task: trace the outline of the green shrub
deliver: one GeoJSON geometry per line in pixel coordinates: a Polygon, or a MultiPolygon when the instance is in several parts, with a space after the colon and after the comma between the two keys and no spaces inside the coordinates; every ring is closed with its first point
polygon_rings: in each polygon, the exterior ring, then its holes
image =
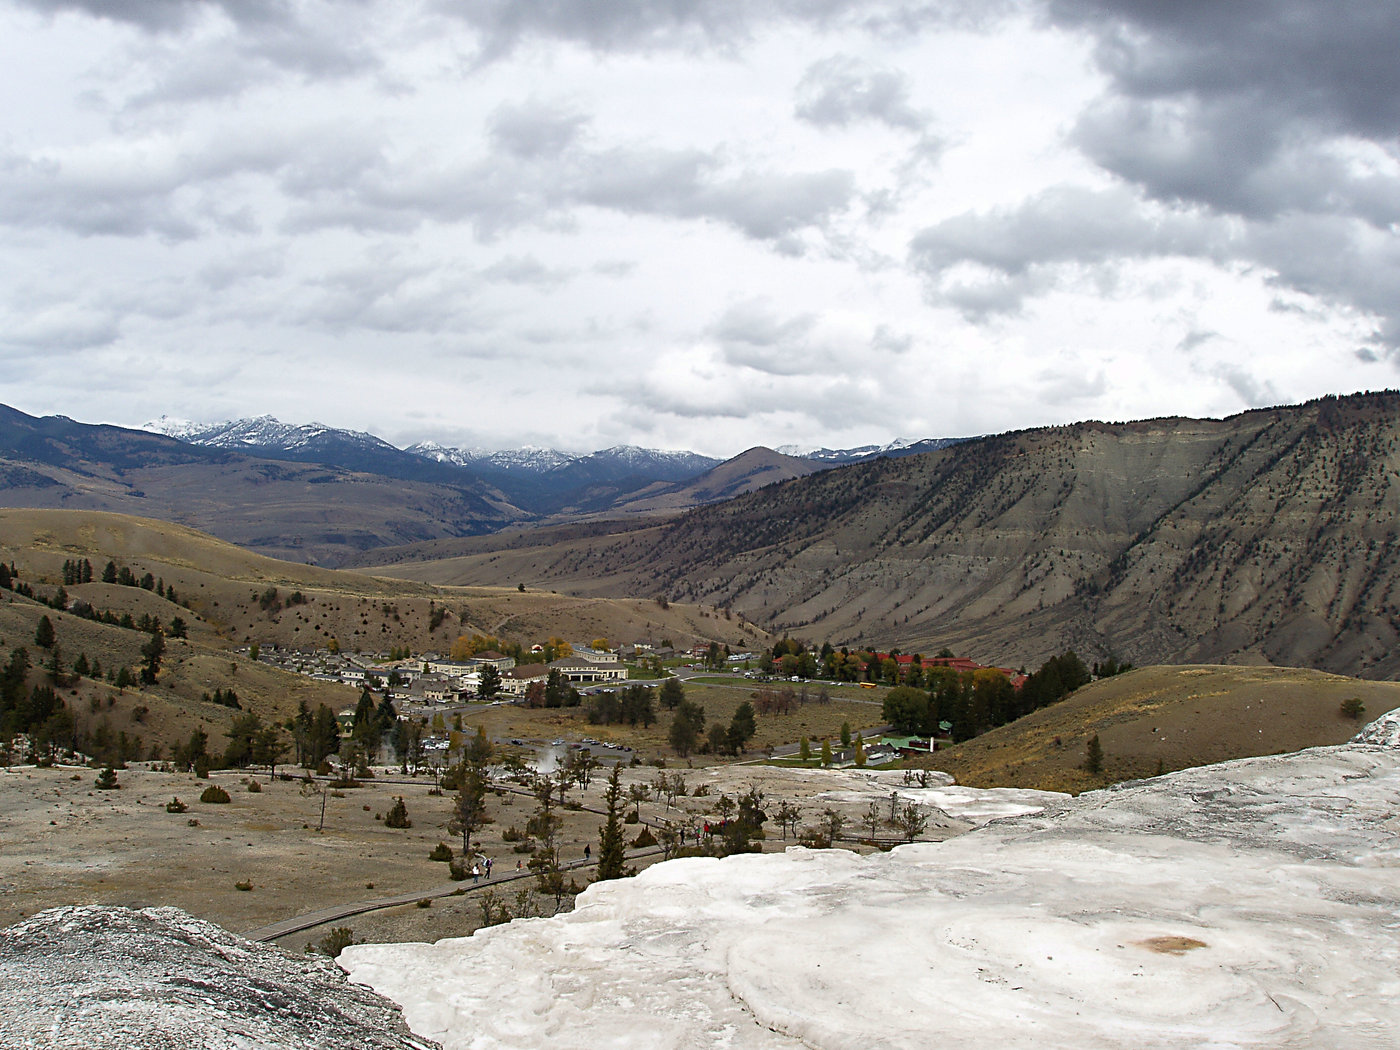
{"type": "Polygon", "coordinates": [[[337,957],[344,948],[355,943],[352,929],[345,927],[335,927],[316,945],[306,944],[306,953],[319,952],[332,958],[337,957]]]}
{"type": "Polygon", "coordinates": [[[451,862],[454,857],[453,850],[446,843],[439,842],[429,854],[430,861],[445,862],[451,862]]]}
{"type": "Polygon", "coordinates": [[[255,780],[249,782],[247,788],[247,792],[260,793],[262,789],[259,783],[255,780]]]}
{"type": "Polygon", "coordinates": [[[641,831],[631,844],[637,848],[643,848],[657,845],[657,840],[649,827],[643,827],[641,831]]]}
{"type": "Polygon", "coordinates": [[[416,903],[417,908],[430,908],[432,904],[432,900],[429,898],[421,898],[416,903]]]}
{"type": "Polygon", "coordinates": [[[253,887],[251,881],[244,880],[235,883],[235,889],[241,891],[250,891],[253,887]]]}
{"type": "Polygon", "coordinates": [[[502,838],[504,842],[512,843],[522,841],[526,835],[513,825],[512,825],[502,832],[502,838]]]}
{"type": "Polygon", "coordinates": [[[178,797],[173,797],[171,801],[166,804],[165,808],[168,813],[181,813],[186,812],[188,808],[187,804],[183,803],[178,797]]]}
{"type": "Polygon", "coordinates": [[[398,797],[389,811],[384,821],[386,827],[404,829],[412,827],[412,822],[408,817],[406,806],[402,797],[398,797]]]}
{"type": "Polygon", "coordinates": [[[95,785],[98,789],[105,790],[120,789],[116,772],[110,765],[102,770],[95,781],[95,785]]]}
{"type": "Polygon", "coordinates": [[[229,793],[223,788],[217,785],[212,784],[205,788],[200,797],[201,803],[220,804],[229,803],[231,800],[229,793]]]}

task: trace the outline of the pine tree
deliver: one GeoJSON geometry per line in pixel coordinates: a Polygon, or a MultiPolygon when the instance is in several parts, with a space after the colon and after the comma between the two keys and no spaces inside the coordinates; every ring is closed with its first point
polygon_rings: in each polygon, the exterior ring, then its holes
{"type": "Polygon", "coordinates": [[[601,830],[598,854],[597,880],[602,881],[625,877],[625,843],[620,815],[622,791],[620,784],[621,763],[616,763],[609,778],[605,796],[607,811],[606,821],[601,830]]]}
{"type": "Polygon", "coordinates": [[[1097,776],[1103,772],[1103,751],[1098,734],[1094,734],[1088,742],[1084,765],[1084,769],[1092,775],[1097,776]]]}
{"type": "Polygon", "coordinates": [[[55,633],[53,624],[45,614],[38,622],[35,635],[35,643],[38,647],[46,649],[51,648],[55,641],[55,633]]]}
{"type": "Polygon", "coordinates": [[[452,817],[448,827],[449,833],[462,835],[462,858],[470,856],[470,839],[473,832],[485,822],[485,801],[487,790],[487,780],[476,767],[467,767],[461,774],[459,780],[459,790],[453,806],[452,817]]]}

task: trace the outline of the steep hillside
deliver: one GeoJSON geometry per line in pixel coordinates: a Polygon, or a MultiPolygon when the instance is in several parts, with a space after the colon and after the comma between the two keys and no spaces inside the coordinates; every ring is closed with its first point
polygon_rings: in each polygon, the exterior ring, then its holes
{"type": "Polygon", "coordinates": [[[617,515],[647,515],[677,511],[732,499],[775,483],[805,476],[826,469],[826,465],[818,461],[787,456],[762,446],[748,450],[692,479],[668,485],[654,485],[618,502],[611,512],[617,515]]]}
{"type": "Polygon", "coordinates": [[[917,760],[915,765],[949,772],[963,785],[978,787],[1016,787],[1079,792],[1108,783],[1235,759],[1293,752],[1304,748],[1345,743],[1366,723],[1400,706],[1400,685],[1290,668],[1203,666],[1158,667],[1139,669],[1090,684],[1061,701],[966,742],[917,760]],[[1093,777],[1083,769],[1089,737],[1099,735],[1103,754],[1103,775],[1093,777]],[[1361,699],[1365,713],[1354,719],[1340,712],[1343,701],[1361,699]]]}
{"type": "Polygon", "coordinates": [[[1091,657],[1113,653],[1139,664],[1166,662],[1274,663],[1384,678],[1400,676],[1400,445],[1400,394],[1386,392],[1251,412],[1221,420],[1165,419],[1123,424],[1086,423],[971,440],[928,454],[859,464],[776,485],[648,529],[555,543],[548,534],[515,536],[505,551],[498,536],[491,554],[462,554],[445,563],[385,570],[418,580],[477,583],[497,572],[582,593],[654,593],[731,608],[771,628],[820,641],[880,643],[927,651],[946,646],[990,662],[1034,664],[1069,647],[1091,657]]]}

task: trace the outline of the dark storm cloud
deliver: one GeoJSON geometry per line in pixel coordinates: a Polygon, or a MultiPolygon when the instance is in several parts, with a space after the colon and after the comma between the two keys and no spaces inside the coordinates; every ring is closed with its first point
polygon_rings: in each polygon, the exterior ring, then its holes
{"type": "Polygon", "coordinates": [[[1268,105],[1260,119],[1271,120],[1285,113],[1367,137],[1393,135],[1400,122],[1400,67],[1394,60],[1400,49],[1400,11],[1395,4],[1379,0],[1244,0],[1162,3],[1157,0],[1048,0],[1051,17],[1060,23],[1090,28],[1098,37],[1097,61],[1123,95],[1144,99],[1191,95],[1205,99],[1252,97],[1268,105]]]}
{"type": "Polygon", "coordinates": [[[1394,158],[1400,118],[1400,4],[1370,0],[1244,0],[1166,4],[1142,0],[1049,0],[1048,11],[1058,23],[1087,29],[1096,36],[1096,64],[1110,78],[1111,92],[1082,117],[1075,138],[1092,159],[1162,199],[1192,200],[1251,218],[1270,217],[1295,209],[1357,215],[1381,226],[1400,218],[1400,186],[1393,175],[1366,171],[1318,145],[1345,137],[1371,141],[1394,158]]]}
{"type": "Polygon", "coordinates": [[[909,79],[903,72],[877,67],[851,56],[835,55],[815,63],[808,68],[798,86],[798,99],[795,111],[799,118],[819,126],[844,126],[863,120],[871,120],[909,131],[921,131],[928,122],[928,117],[910,105],[909,79]]]}

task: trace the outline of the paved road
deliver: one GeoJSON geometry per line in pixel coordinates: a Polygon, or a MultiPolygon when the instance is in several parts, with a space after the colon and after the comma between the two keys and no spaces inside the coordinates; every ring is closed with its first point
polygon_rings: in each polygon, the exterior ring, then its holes
{"type": "MultiPolygon", "coordinates": [[[[255,941],[270,941],[327,923],[381,909],[415,903],[419,900],[468,893],[535,877],[533,871],[508,869],[495,873],[491,878],[450,883],[429,889],[409,892],[323,908],[245,932],[243,936],[255,941]]],[[[631,851],[626,857],[630,861],[663,853],[660,847],[631,851]]],[[[574,861],[564,865],[565,870],[574,870],[596,865],[596,859],[574,861]]]]}

